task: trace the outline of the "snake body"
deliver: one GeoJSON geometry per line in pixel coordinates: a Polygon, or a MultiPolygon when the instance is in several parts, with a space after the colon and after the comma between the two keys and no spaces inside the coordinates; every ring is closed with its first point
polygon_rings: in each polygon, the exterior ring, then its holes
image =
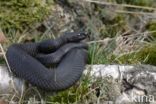
{"type": "Polygon", "coordinates": [[[85,66],[87,59],[87,45],[85,44],[80,41],[86,38],[86,34],[84,33],[74,33],[76,32],[72,33],[65,34],[58,38],[54,40],[49,39],[38,43],[36,43],[14,44],[9,47],[6,53],[6,56],[10,67],[12,71],[16,76],[24,79],[33,85],[34,85],[42,89],[50,91],[57,91],[66,89],[70,87],[79,80],[85,67],[85,66]],[[57,67],[52,67],[50,66],[54,65],[57,67]]]}

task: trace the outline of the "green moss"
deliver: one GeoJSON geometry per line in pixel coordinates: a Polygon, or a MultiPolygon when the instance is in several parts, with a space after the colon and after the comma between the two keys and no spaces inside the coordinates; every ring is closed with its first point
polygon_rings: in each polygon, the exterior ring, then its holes
{"type": "Polygon", "coordinates": [[[137,52],[132,52],[134,53],[124,55],[118,58],[117,61],[121,64],[139,64],[137,63],[147,64],[156,65],[156,45],[155,44],[153,45],[146,46],[141,49],[137,52]]]}
{"type": "Polygon", "coordinates": [[[0,64],[3,64],[1,65],[5,64],[5,61],[3,57],[0,57],[0,64]]]}
{"type": "Polygon", "coordinates": [[[67,90],[60,92],[53,96],[48,96],[46,100],[46,101],[51,103],[52,104],[92,104],[96,103],[98,99],[104,100],[106,101],[111,100],[115,100],[114,97],[117,92],[114,86],[118,86],[116,85],[120,83],[118,83],[113,81],[111,77],[102,78],[100,77],[95,79],[95,78],[89,75],[89,73],[88,72],[87,76],[83,76],[83,77],[80,82],[79,85],[76,85],[67,90]],[[100,95],[97,96],[98,90],[100,90],[100,95]],[[97,97],[100,96],[99,98],[97,97]]]}
{"type": "Polygon", "coordinates": [[[134,5],[145,6],[152,6],[154,1],[155,0],[116,0],[118,4],[119,3],[125,3],[134,5]]]}
{"type": "Polygon", "coordinates": [[[152,37],[153,36],[156,40],[156,26],[156,21],[151,21],[146,25],[146,29],[150,31],[152,32],[152,37]],[[153,32],[151,31],[155,31],[155,32],[153,32]]]}
{"type": "Polygon", "coordinates": [[[55,104],[72,104],[78,102],[82,100],[84,95],[89,91],[89,86],[90,80],[89,78],[85,76],[85,77],[82,78],[80,83],[74,86],[67,90],[57,93],[57,95],[51,96],[47,96],[47,100],[45,101],[51,102],[55,104]]]}
{"type": "Polygon", "coordinates": [[[99,29],[100,35],[101,33],[100,37],[103,38],[110,37],[111,38],[115,37],[117,32],[119,31],[123,31],[125,28],[126,22],[125,24],[125,19],[123,15],[119,15],[115,16],[112,20],[107,21],[109,20],[105,20],[108,22],[104,22],[104,26],[99,29]]]}
{"type": "Polygon", "coordinates": [[[0,0],[0,27],[4,30],[14,29],[22,31],[22,29],[29,28],[30,28],[32,24],[42,21],[45,16],[47,16],[50,12],[50,8],[52,4],[48,2],[44,2],[41,0],[0,0]]]}

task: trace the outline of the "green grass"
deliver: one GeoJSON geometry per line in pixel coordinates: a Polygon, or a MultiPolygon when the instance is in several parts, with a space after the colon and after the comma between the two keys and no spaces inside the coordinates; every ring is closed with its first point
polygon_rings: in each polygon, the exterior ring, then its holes
{"type": "Polygon", "coordinates": [[[99,99],[101,100],[101,104],[102,102],[102,100],[113,100],[115,99],[113,98],[115,94],[113,94],[115,89],[112,87],[115,86],[116,82],[113,82],[111,78],[107,78],[103,79],[104,78],[93,79],[93,76],[89,76],[87,75],[88,76],[83,76],[79,82],[68,90],[60,92],[53,96],[48,96],[45,100],[54,104],[84,104],[97,103],[99,99]],[[100,96],[101,98],[97,98],[99,97],[99,94],[97,97],[98,89],[100,90],[100,96]],[[108,92],[111,96],[112,94],[112,97],[109,97],[107,96],[108,92]]]}
{"type": "Polygon", "coordinates": [[[147,44],[147,46],[145,46],[139,50],[135,52],[125,54],[121,56],[116,59],[118,62],[118,63],[123,64],[146,64],[155,65],[156,67],[156,45],[154,44],[147,44]]]}
{"type": "Polygon", "coordinates": [[[101,45],[94,43],[96,44],[93,44],[89,46],[89,49],[88,54],[89,52],[88,59],[88,64],[108,64],[112,61],[110,60],[109,59],[109,55],[107,51],[109,51],[103,48],[99,46],[101,45]]]}
{"type": "Polygon", "coordinates": [[[68,90],[60,92],[57,94],[53,96],[48,96],[46,101],[47,101],[60,104],[71,104],[84,100],[84,98],[83,98],[85,94],[87,94],[89,90],[90,80],[90,79],[86,77],[87,78],[83,77],[80,82],[79,82],[68,90]]]}
{"type": "Polygon", "coordinates": [[[116,0],[118,4],[119,3],[122,3],[135,5],[144,6],[152,6],[154,4],[152,3],[156,1],[153,0],[116,0]]]}
{"type": "Polygon", "coordinates": [[[48,3],[50,2],[45,2],[41,0],[0,0],[0,26],[2,30],[10,31],[10,29],[14,29],[16,30],[23,31],[24,29],[28,29],[32,28],[33,24],[38,23],[36,22],[41,22],[50,12],[52,4],[48,3]]]}

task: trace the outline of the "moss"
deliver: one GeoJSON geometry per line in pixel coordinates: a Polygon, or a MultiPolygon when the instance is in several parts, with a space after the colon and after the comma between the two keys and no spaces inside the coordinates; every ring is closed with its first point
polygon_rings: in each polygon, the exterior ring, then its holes
{"type": "MultiPolygon", "coordinates": [[[[94,104],[98,101],[97,100],[109,101],[107,100],[115,101],[114,96],[116,96],[117,92],[119,92],[120,91],[116,91],[116,86],[117,88],[120,83],[119,83],[115,81],[110,77],[101,78],[101,77],[95,79],[95,78],[89,75],[89,72],[86,77],[85,75],[81,80],[79,84],[80,85],[76,85],[65,91],[60,92],[53,96],[48,96],[46,100],[46,101],[51,103],[54,104],[94,104]]],[[[103,104],[102,102],[99,104],[103,104]]]]}
{"type": "MultiPolygon", "coordinates": [[[[110,38],[115,37],[117,32],[119,31],[123,31],[124,27],[125,27],[126,21],[125,15],[121,14],[118,14],[112,11],[113,9],[117,9],[112,7],[112,10],[110,10],[107,6],[105,7],[101,5],[95,4],[93,3],[92,9],[95,14],[95,18],[92,18],[92,20],[95,20],[100,22],[96,22],[94,23],[95,27],[96,29],[97,27],[97,32],[101,33],[98,35],[100,35],[99,37],[103,39],[103,38],[110,37],[110,38]],[[100,26],[96,26],[96,24],[100,24],[100,26]]],[[[92,17],[94,17],[93,15],[92,17]]]]}
{"type": "MultiPolygon", "coordinates": [[[[156,1],[152,0],[115,0],[118,2],[116,3],[123,4],[135,5],[133,6],[137,5],[135,6],[149,7],[150,8],[151,7],[155,7],[155,3],[154,2],[156,1]]],[[[148,12],[153,12],[153,10],[149,10],[145,9],[141,8],[143,9],[139,8],[126,7],[124,8],[130,11],[135,11],[148,12]]]]}
{"type": "Polygon", "coordinates": [[[145,6],[152,6],[154,1],[155,0],[116,0],[118,4],[119,3],[125,3],[134,5],[145,6]]]}
{"type": "Polygon", "coordinates": [[[152,32],[152,37],[153,36],[156,40],[156,26],[156,21],[151,21],[146,25],[146,29],[150,31],[152,32]],[[155,32],[153,32],[151,31],[155,31],[155,32]]]}
{"type": "Polygon", "coordinates": [[[50,12],[50,8],[52,4],[48,2],[44,2],[41,0],[0,0],[0,26],[3,30],[7,30],[14,29],[22,31],[23,29],[31,27],[31,25],[37,22],[38,22],[42,21],[45,16],[47,16],[50,12]]]}
{"type": "Polygon", "coordinates": [[[124,55],[118,58],[117,61],[121,64],[135,64],[139,63],[146,64],[156,65],[156,45],[154,44],[152,45],[146,46],[141,49],[137,52],[132,52],[134,53],[124,55]]]}
{"type": "Polygon", "coordinates": [[[0,57],[0,64],[3,64],[1,65],[5,64],[5,61],[3,57],[0,57]]]}
{"type": "Polygon", "coordinates": [[[50,102],[56,104],[54,103],[61,104],[73,104],[73,103],[81,101],[83,99],[83,95],[85,95],[89,90],[89,85],[90,81],[89,77],[86,76],[82,78],[80,83],[74,86],[67,90],[57,93],[57,95],[51,96],[47,96],[46,101],[50,102]]]}
{"type": "Polygon", "coordinates": [[[115,37],[117,32],[120,31],[124,31],[125,27],[126,24],[125,19],[123,15],[118,15],[116,16],[111,20],[103,23],[105,24],[105,25],[99,29],[100,35],[101,33],[101,38],[105,38],[108,37],[112,38],[115,37]]]}

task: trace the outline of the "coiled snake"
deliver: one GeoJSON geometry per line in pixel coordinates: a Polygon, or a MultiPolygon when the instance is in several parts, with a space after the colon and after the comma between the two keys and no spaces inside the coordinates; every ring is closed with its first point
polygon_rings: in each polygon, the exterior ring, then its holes
{"type": "Polygon", "coordinates": [[[17,76],[42,89],[50,91],[57,91],[66,89],[70,87],[79,80],[85,67],[85,66],[87,59],[87,44],[81,42],[81,40],[85,39],[87,35],[87,34],[79,32],[75,32],[71,33],[65,34],[54,40],[51,40],[51,39],[36,43],[12,44],[8,49],[6,53],[6,56],[10,67],[12,72],[17,76]],[[54,66],[56,67],[51,67],[54,66]]]}

